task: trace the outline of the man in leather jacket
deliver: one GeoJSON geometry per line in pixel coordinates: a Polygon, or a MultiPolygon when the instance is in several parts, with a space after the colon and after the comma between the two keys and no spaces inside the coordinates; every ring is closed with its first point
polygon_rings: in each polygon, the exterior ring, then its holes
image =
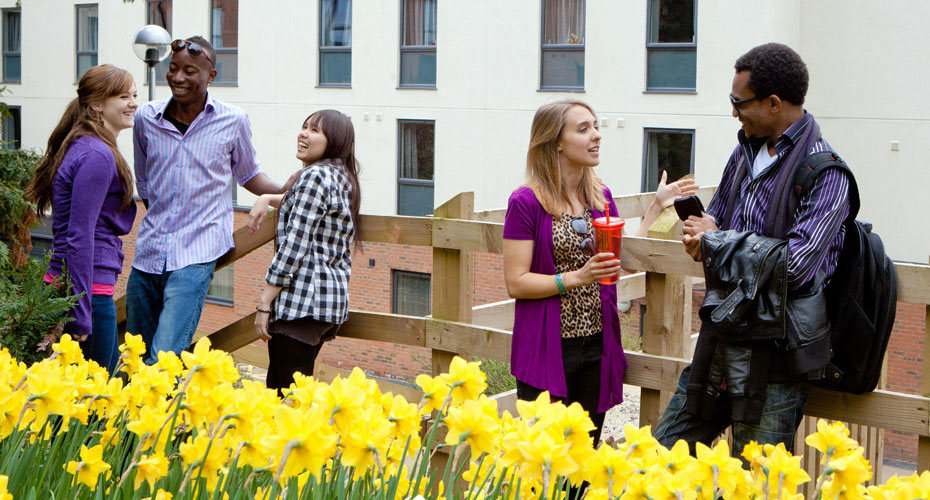
{"type": "Polygon", "coordinates": [[[677,439],[685,439],[693,449],[696,442],[709,444],[731,424],[733,431],[733,454],[738,455],[749,441],[775,444],[782,442],[790,451],[806,405],[809,375],[829,362],[829,342],[823,288],[835,269],[843,240],[843,223],[849,211],[847,177],[838,170],[826,170],[791,214],[787,208],[795,171],[806,155],[833,150],[821,135],[819,125],[803,107],[808,85],[808,71],[800,56],[786,45],[771,43],[753,48],[736,61],[731,95],[732,115],[741,122],[737,145],[727,162],[718,190],[702,217],[691,216],[684,224],[683,241],[690,256],[704,264],[707,292],[701,311],[702,325],[692,364],[682,372],[677,389],[654,431],[661,444],[671,447],[677,439]]]}

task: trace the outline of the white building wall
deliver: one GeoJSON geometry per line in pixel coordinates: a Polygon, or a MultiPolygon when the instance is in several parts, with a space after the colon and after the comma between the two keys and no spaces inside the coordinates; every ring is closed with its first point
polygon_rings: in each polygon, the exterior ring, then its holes
{"type": "MultiPolygon", "coordinates": [[[[921,167],[930,152],[930,102],[928,90],[930,33],[922,24],[930,14],[930,3],[919,0],[872,2],[861,0],[699,0],[697,18],[697,86],[695,94],[645,94],[646,0],[587,0],[585,93],[539,92],[541,1],[537,0],[440,0],[438,8],[437,89],[429,90],[398,89],[400,22],[399,0],[355,0],[353,16],[352,89],[317,88],[318,0],[239,0],[239,85],[211,88],[214,97],[245,109],[251,118],[255,144],[265,172],[282,181],[299,165],[294,158],[296,133],[303,119],[316,108],[333,107],[351,116],[356,127],[358,156],[362,164],[363,212],[393,215],[396,210],[398,119],[435,119],[435,201],[437,205],[461,191],[475,191],[477,209],[505,207],[508,194],[522,182],[529,126],[537,106],[568,96],[588,101],[609,124],[603,128],[602,163],[597,170],[616,194],[639,191],[642,180],[644,127],[695,129],[695,173],[700,184],[716,184],[734,144],[738,126],[727,101],[735,59],[753,46],[770,41],[785,42],[800,52],[810,68],[811,86],[806,107],[820,120],[825,136],[856,172],[863,200],[861,218],[873,221],[894,258],[926,262],[930,241],[922,226],[930,207],[924,186],[930,185],[930,170],[921,167]],[[891,141],[899,141],[900,151],[891,151],[891,141]]],[[[76,0],[23,0],[22,5],[22,84],[9,84],[5,102],[22,106],[22,136],[25,147],[41,148],[75,90],[75,5],[76,0]]],[[[145,2],[99,1],[99,61],[130,69],[136,77],[140,96],[146,97],[144,65],[131,52],[131,37],[145,21],[145,2]]],[[[209,35],[209,0],[173,0],[173,36],[209,35]]],[[[122,133],[118,144],[131,157],[130,133],[122,133]]],[[[253,196],[240,188],[238,202],[248,204],[253,196]]],[[[156,90],[158,99],[171,94],[162,84],[156,90]]],[[[0,7],[14,7],[15,0],[0,0],[0,7]]]]}

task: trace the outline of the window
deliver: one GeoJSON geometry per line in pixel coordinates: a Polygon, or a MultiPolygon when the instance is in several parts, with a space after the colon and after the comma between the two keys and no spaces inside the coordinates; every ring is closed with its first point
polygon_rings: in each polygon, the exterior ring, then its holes
{"type": "Polygon", "coordinates": [[[540,90],[584,90],[585,0],[542,0],[543,13],[541,77],[540,90]]]}
{"type": "Polygon", "coordinates": [[[234,301],[234,265],[230,264],[220,269],[216,270],[207,292],[206,300],[209,302],[222,305],[233,305],[234,301]]]}
{"type": "Polygon", "coordinates": [[[320,33],[319,56],[319,86],[349,87],[351,83],[351,51],[352,29],[352,0],[320,0],[320,33]]]}
{"type": "Polygon", "coordinates": [[[98,64],[98,8],[96,4],[91,5],[80,5],[76,6],[76,34],[77,38],[76,43],[76,78],[79,80],[86,70],[98,64]]]}
{"type": "Polygon", "coordinates": [[[392,270],[392,313],[414,316],[428,316],[431,312],[430,296],[431,280],[431,274],[392,270]]]}
{"type": "MultiPolygon", "coordinates": [[[[234,303],[234,266],[232,263],[221,269],[216,270],[210,285],[207,291],[207,301],[215,304],[232,306],[234,303]]],[[[237,201],[237,192],[235,179],[231,177],[229,189],[232,205],[235,206],[237,201]]]]}
{"type": "Polygon", "coordinates": [[[696,87],[696,0],[650,0],[648,14],[647,65],[647,91],[657,90],[668,92],[693,92],[696,87]]]}
{"type": "Polygon", "coordinates": [[[3,82],[17,83],[21,81],[21,12],[18,10],[13,10],[5,9],[3,13],[3,82]]]}
{"type": "Polygon", "coordinates": [[[400,86],[405,87],[420,87],[435,88],[436,84],[436,0],[403,0],[402,5],[402,36],[400,52],[400,86]]]}
{"type": "Polygon", "coordinates": [[[399,215],[406,215],[423,216],[432,214],[434,207],[434,121],[399,121],[399,163],[397,211],[399,215]]]}
{"type": "Polygon", "coordinates": [[[656,191],[663,170],[668,172],[668,182],[673,182],[688,174],[693,173],[694,141],[694,130],[650,129],[645,129],[644,162],[644,171],[642,187],[643,192],[656,191]]]}
{"type": "MultiPolygon", "coordinates": [[[[147,5],[147,15],[146,24],[153,24],[163,27],[170,35],[172,32],[172,0],[148,0],[147,5]]],[[[170,56],[156,66],[155,70],[156,74],[156,83],[166,84],[166,79],[165,75],[170,61],[170,56]]]]}
{"type": "Polygon", "coordinates": [[[218,84],[238,84],[238,0],[212,0],[211,21],[211,36],[210,41],[216,51],[216,65],[217,75],[214,82],[218,84]]]}
{"type": "Polygon", "coordinates": [[[53,239],[52,224],[52,220],[50,216],[41,216],[36,226],[32,228],[30,232],[31,238],[32,248],[29,253],[29,257],[39,260],[44,259],[45,256],[51,249],[53,239]]]}
{"type": "Polygon", "coordinates": [[[2,140],[2,149],[20,149],[21,145],[21,108],[17,106],[8,106],[9,115],[2,118],[2,140]]]}

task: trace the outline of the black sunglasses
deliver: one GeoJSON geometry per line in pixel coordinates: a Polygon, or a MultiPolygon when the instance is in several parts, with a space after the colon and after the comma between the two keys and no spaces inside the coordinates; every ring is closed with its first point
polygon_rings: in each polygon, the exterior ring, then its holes
{"type": "Polygon", "coordinates": [[[590,234],[591,232],[589,225],[583,214],[578,216],[572,216],[571,221],[571,228],[577,233],[585,237],[583,239],[580,243],[580,248],[586,255],[591,256],[595,255],[594,246],[594,241],[590,234]]]}
{"type": "Polygon", "coordinates": [[[208,51],[202,45],[186,40],[175,39],[177,40],[172,41],[170,45],[172,52],[178,52],[186,48],[189,54],[193,57],[198,57],[202,55],[207,58],[210,63],[215,66],[215,62],[210,56],[208,51]]]}
{"type": "Polygon", "coordinates": [[[744,104],[757,100],[764,100],[764,97],[757,96],[745,99],[738,100],[730,93],[729,99],[734,110],[738,112],[744,104]]]}

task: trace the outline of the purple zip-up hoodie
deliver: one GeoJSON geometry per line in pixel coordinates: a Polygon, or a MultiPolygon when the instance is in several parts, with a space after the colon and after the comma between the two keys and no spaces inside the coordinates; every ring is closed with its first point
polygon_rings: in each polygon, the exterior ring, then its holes
{"type": "Polygon", "coordinates": [[[48,274],[61,275],[63,260],[71,278],[74,294],[85,292],[70,313],[75,320],[66,324],[65,331],[74,335],[91,334],[91,292],[93,283],[114,285],[121,270],[124,256],[120,236],[130,232],[137,211],[134,202],[124,211],[120,210],[125,191],[120,182],[113,154],[108,145],[96,136],[86,135],[74,140],[69,147],[54,177],[51,196],[53,241],[51,246],[52,256],[48,270],[48,274]]]}

